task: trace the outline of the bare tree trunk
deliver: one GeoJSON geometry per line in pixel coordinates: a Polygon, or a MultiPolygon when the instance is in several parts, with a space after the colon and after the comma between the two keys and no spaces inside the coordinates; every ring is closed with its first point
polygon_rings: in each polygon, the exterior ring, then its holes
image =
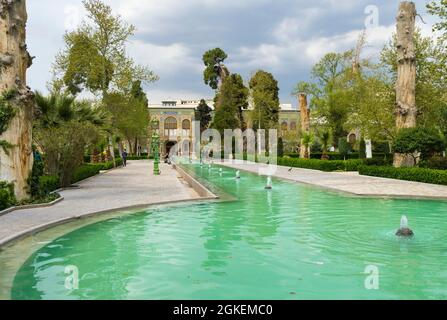
{"type": "MultiPolygon", "coordinates": [[[[397,37],[398,71],[396,85],[396,126],[398,130],[404,128],[411,128],[416,126],[417,122],[416,91],[416,63],[414,37],[415,27],[415,19],[417,14],[414,2],[401,2],[397,18],[397,37]]],[[[394,167],[411,166],[415,164],[411,155],[395,154],[394,159],[394,167]]]]}
{"type": "Polygon", "coordinates": [[[14,111],[14,116],[6,127],[6,131],[0,133],[0,141],[4,141],[10,146],[4,150],[0,147],[0,179],[14,183],[16,199],[21,200],[28,198],[28,185],[27,180],[33,167],[32,140],[32,126],[34,95],[26,85],[26,72],[32,63],[32,59],[27,50],[26,41],[26,28],[27,16],[25,0],[0,0],[0,95],[9,94],[8,102],[14,111]]]}
{"type": "MultiPolygon", "coordinates": [[[[308,107],[307,98],[306,94],[299,94],[300,115],[301,121],[301,134],[309,134],[310,132],[310,111],[308,107]]],[[[303,139],[301,139],[300,150],[300,158],[302,158],[306,159],[310,158],[310,147],[305,145],[303,141],[303,139]]]]}
{"type": "Polygon", "coordinates": [[[114,148],[113,138],[112,134],[109,134],[108,139],[108,148],[110,155],[112,163],[113,161],[113,165],[116,169],[116,162],[114,148]]]}

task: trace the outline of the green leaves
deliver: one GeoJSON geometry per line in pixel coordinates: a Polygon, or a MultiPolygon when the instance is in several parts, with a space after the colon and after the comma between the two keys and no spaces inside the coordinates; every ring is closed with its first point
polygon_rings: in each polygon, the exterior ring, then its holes
{"type": "Polygon", "coordinates": [[[201,129],[201,133],[202,133],[208,128],[210,123],[212,119],[211,112],[212,114],[212,109],[207,105],[206,101],[202,99],[199,105],[196,110],[195,115],[195,119],[200,122],[201,129]]]}
{"type": "Polygon", "coordinates": [[[83,3],[88,15],[89,20],[83,23],[74,31],[67,33],[64,37],[66,47],[64,51],[56,57],[55,71],[61,77],[68,91],[72,94],[77,94],[86,89],[95,94],[99,93],[104,95],[112,88],[126,92],[130,92],[133,81],[138,80],[148,83],[158,80],[157,76],[145,66],[138,65],[126,54],[126,45],[130,37],[134,35],[135,27],[129,24],[118,15],[113,15],[111,7],[98,0],[84,0],[83,3]]]}
{"type": "Polygon", "coordinates": [[[252,112],[253,127],[255,128],[270,129],[278,128],[280,106],[279,97],[279,90],[278,83],[272,74],[262,70],[258,70],[250,80],[249,85],[252,95],[254,109],[252,112]]]}
{"type": "Polygon", "coordinates": [[[227,54],[223,50],[219,48],[215,48],[206,52],[203,56],[203,62],[206,68],[204,71],[204,80],[205,84],[209,86],[215,90],[218,88],[219,82],[224,79],[220,79],[221,75],[220,72],[220,68],[225,68],[223,62],[228,58],[227,54]]]}
{"type": "Polygon", "coordinates": [[[426,128],[419,127],[415,128],[408,128],[400,130],[394,142],[394,151],[401,154],[413,155],[416,161],[417,156],[415,154],[419,152],[421,153],[421,159],[426,160],[438,153],[444,151],[446,147],[445,142],[437,130],[426,128]]]}

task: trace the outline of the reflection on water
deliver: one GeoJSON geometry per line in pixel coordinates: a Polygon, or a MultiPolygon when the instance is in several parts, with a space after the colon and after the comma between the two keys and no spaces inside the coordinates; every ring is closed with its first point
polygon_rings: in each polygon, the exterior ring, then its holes
{"type": "Polygon", "coordinates": [[[256,299],[360,298],[367,299],[407,298],[442,299],[447,297],[447,241],[446,202],[364,199],[349,197],[307,186],[276,180],[271,191],[265,189],[266,178],[242,172],[237,180],[235,170],[214,166],[210,169],[192,165],[186,167],[200,178],[238,199],[233,201],[203,203],[161,208],[93,224],[63,236],[34,253],[15,276],[12,297],[16,299],[256,299]],[[81,277],[78,290],[68,292],[64,286],[66,265],[78,266],[81,277]],[[370,265],[378,267],[380,274],[380,290],[365,290],[365,268],[370,265]],[[399,239],[395,235],[402,214],[407,215],[416,234],[413,239],[399,239]]]}

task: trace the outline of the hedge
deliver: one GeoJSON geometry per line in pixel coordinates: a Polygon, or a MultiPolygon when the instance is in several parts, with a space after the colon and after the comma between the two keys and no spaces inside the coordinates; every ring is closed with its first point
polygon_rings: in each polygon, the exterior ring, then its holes
{"type": "MultiPolygon", "coordinates": [[[[327,155],[328,155],[330,160],[338,160],[343,161],[344,159],[343,155],[340,154],[336,152],[328,152],[327,155]]],[[[392,154],[380,153],[373,153],[373,159],[392,159],[393,155],[392,154]]],[[[346,160],[358,159],[360,158],[359,153],[351,153],[347,155],[346,160]]],[[[311,155],[311,159],[321,159],[323,154],[321,153],[312,153],[311,155]]],[[[287,156],[291,158],[299,158],[299,155],[295,153],[291,153],[293,154],[285,154],[285,156],[287,156]]]]}
{"type": "Polygon", "coordinates": [[[439,170],[423,168],[403,168],[385,167],[363,166],[359,166],[359,173],[362,175],[395,179],[419,182],[429,183],[434,184],[447,185],[447,171],[443,170],[439,170]]]}
{"type": "Polygon", "coordinates": [[[11,184],[6,182],[0,181],[0,211],[1,211],[15,205],[16,201],[14,193],[14,186],[11,184]]]}
{"type": "Polygon", "coordinates": [[[147,157],[149,156],[128,156],[127,159],[128,161],[143,160],[153,159],[153,156],[147,157]]]}
{"type": "MultiPolygon", "coordinates": [[[[73,173],[72,183],[75,183],[96,175],[100,173],[100,171],[109,170],[113,168],[113,162],[105,162],[107,163],[90,164],[86,164],[82,166],[75,170],[74,175],[73,173]]],[[[117,166],[121,166],[123,163],[122,159],[116,159],[116,162],[117,166]]]]}
{"type": "Polygon", "coordinates": [[[58,176],[40,176],[39,179],[39,192],[38,196],[43,197],[60,188],[60,180],[58,176]]]}
{"type": "Polygon", "coordinates": [[[278,158],[278,165],[284,166],[301,168],[317,170],[328,172],[335,171],[357,171],[359,166],[363,165],[363,161],[361,160],[332,161],[312,159],[304,159],[282,158],[278,158]]]}

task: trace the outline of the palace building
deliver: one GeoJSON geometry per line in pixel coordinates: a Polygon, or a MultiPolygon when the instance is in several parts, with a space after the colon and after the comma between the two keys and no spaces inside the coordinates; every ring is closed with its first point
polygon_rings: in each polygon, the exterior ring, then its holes
{"type": "MultiPolygon", "coordinates": [[[[200,103],[200,100],[166,100],[159,104],[150,104],[149,107],[151,118],[156,120],[156,127],[152,129],[157,130],[160,136],[161,152],[164,155],[169,154],[171,148],[178,143],[185,140],[192,141],[196,138],[194,125],[196,109],[200,103]]],[[[293,108],[291,104],[280,104],[279,126],[282,131],[287,130],[297,130],[300,121],[299,110],[293,108]]],[[[250,124],[248,114],[254,108],[251,106],[246,110],[244,110],[244,116],[250,128],[250,124]]],[[[214,110],[214,101],[210,99],[205,101],[211,109],[214,110]]],[[[192,150],[191,144],[188,150],[192,150]]],[[[182,146],[179,147],[182,151],[182,146]]]]}

